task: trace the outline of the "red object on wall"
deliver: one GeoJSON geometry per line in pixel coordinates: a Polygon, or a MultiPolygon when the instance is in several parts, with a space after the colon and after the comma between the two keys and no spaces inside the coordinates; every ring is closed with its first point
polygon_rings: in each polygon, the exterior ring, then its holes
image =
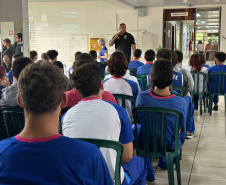
{"type": "Polygon", "coordinates": [[[13,35],[13,30],[9,30],[9,35],[13,35]]]}
{"type": "Polygon", "coordinates": [[[190,39],[189,46],[189,51],[192,51],[192,41],[190,39]]]}

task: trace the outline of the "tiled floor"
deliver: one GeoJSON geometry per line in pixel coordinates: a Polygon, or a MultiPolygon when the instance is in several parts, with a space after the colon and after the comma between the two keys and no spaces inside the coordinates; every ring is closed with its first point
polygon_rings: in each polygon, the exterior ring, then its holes
{"type": "MultiPolygon", "coordinates": [[[[189,140],[186,140],[183,146],[182,158],[181,165],[181,169],[182,185],[226,185],[226,127],[225,116],[224,99],[221,95],[219,106],[219,112],[213,112],[212,116],[209,116],[209,114],[203,112],[203,116],[200,116],[198,111],[195,111],[195,119],[196,131],[197,137],[189,140]]],[[[167,170],[156,169],[156,185],[167,185],[168,181],[167,170]]],[[[154,162],[154,166],[158,163],[154,162]]],[[[175,181],[177,181],[175,173],[175,181]]]]}

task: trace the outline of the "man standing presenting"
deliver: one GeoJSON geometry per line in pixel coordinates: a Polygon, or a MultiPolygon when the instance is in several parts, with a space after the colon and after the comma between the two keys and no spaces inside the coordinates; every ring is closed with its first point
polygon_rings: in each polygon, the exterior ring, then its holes
{"type": "Polygon", "coordinates": [[[131,48],[132,46],[133,54],[136,49],[136,46],[134,38],[131,34],[126,32],[126,25],[123,23],[121,23],[119,28],[120,32],[113,36],[112,40],[109,41],[109,46],[113,46],[115,43],[115,49],[118,50],[123,51],[126,55],[128,63],[130,62],[131,56],[131,48]]]}

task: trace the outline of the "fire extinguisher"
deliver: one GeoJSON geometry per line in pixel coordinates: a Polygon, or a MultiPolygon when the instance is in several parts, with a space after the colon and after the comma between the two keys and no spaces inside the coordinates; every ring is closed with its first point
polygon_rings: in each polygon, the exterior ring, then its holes
{"type": "Polygon", "coordinates": [[[189,51],[192,51],[192,40],[190,40],[189,45],[189,51]]]}

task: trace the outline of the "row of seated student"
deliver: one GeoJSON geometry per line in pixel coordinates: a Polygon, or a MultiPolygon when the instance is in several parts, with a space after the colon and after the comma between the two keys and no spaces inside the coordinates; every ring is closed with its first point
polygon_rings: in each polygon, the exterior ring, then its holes
{"type": "MultiPolygon", "coordinates": [[[[56,57],[51,57],[54,61],[52,66],[47,62],[38,62],[34,64],[29,58],[20,58],[16,59],[13,65],[13,73],[19,81],[14,90],[16,93],[12,94],[10,90],[11,86],[7,87],[7,95],[11,95],[17,105],[17,98],[19,105],[24,106],[25,114],[25,126],[23,131],[17,136],[7,140],[0,142],[1,147],[0,163],[4,168],[3,172],[12,172],[1,174],[0,182],[3,184],[9,181],[16,182],[19,176],[27,185],[38,175],[40,181],[52,179],[45,176],[51,172],[58,177],[56,169],[62,169],[70,173],[60,175],[61,179],[55,178],[59,184],[66,184],[61,180],[67,178],[70,182],[93,182],[93,184],[113,184],[110,179],[114,179],[114,174],[115,154],[108,150],[101,150],[105,160],[104,162],[98,151],[89,152],[89,146],[79,141],[66,138],[58,134],[58,130],[59,112],[62,107],[76,105],[64,115],[62,122],[62,129],[63,135],[74,138],[95,138],[119,141],[123,144],[124,148],[122,160],[121,179],[123,184],[145,184],[146,180],[152,182],[155,180],[154,173],[150,159],[146,157],[144,161],[141,157],[133,156],[133,142],[134,138],[131,126],[131,121],[125,109],[115,104],[116,101],[111,93],[104,91],[105,85],[108,81],[113,79],[114,85],[119,85],[124,84],[126,91],[134,92],[135,86],[138,86],[138,93],[136,106],[147,106],[174,107],[182,113],[180,139],[180,149],[185,139],[185,133],[189,129],[194,129],[194,115],[192,116],[193,122],[188,120],[188,116],[191,104],[187,104],[186,95],[184,98],[171,95],[170,87],[174,80],[182,79],[179,74],[176,79],[173,69],[173,59],[175,62],[175,57],[170,50],[161,49],[157,54],[157,58],[151,70],[151,89],[143,92],[139,92],[139,86],[136,79],[128,74],[125,55],[118,51],[114,52],[108,62],[108,70],[110,74],[103,83],[101,80],[101,68],[94,63],[94,59],[89,55],[84,53],[79,55],[73,65],[73,71],[71,75],[71,81],[74,86],[74,93],[78,99],[71,104],[67,102],[73,101],[73,93],[67,92],[64,94],[68,81],[56,61],[56,57]],[[21,171],[21,176],[15,175],[15,168],[19,165],[24,167],[21,171]],[[93,169],[100,170],[101,178],[92,179],[96,175],[93,169]],[[21,164],[26,158],[32,167],[28,168],[21,164]],[[46,169],[40,171],[40,164],[45,163],[46,169]],[[122,71],[117,72],[117,66],[123,66],[122,71]],[[27,172],[29,168],[30,178],[24,177],[27,172]],[[62,162],[62,157],[66,152],[67,158],[62,162]],[[71,150],[76,144],[79,149],[71,150]],[[60,148],[64,153],[55,152],[60,148]],[[104,92],[108,94],[104,101],[104,92]],[[96,155],[94,163],[93,159],[92,154],[96,155]],[[61,168],[57,166],[59,159],[61,168]],[[84,162],[85,158],[90,158],[90,159],[84,162]],[[19,78],[22,69],[23,71],[21,77],[19,78]],[[80,168],[76,168],[76,163],[80,168]],[[17,91],[19,96],[16,98],[17,91]],[[19,152],[24,155],[18,155],[19,152]],[[83,161],[85,165],[81,166],[83,161]],[[114,82],[119,79],[118,83],[114,82]],[[118,63],[122,60],[122,64],[118,63]],[[44,172],[48,169],[48,173],[44,172]],[[10,161],[12,157],[14,160],[10,161]],[[81,168],[87,166],[87,168],[81,168]]],[[[169,118],[170,127],[167,128],[167,148],[171,150],[174,145],[170,140],[173,136],[172,131],[175,120],[169,118]]],[[[143,117],[136,117],[141,125],[140,137],[139,143],[143,143],[144,136],[143,117]]],[[[160,159],[158,166],[166,170],[166,163],[165,159],[160,159]]],[[[109,83],[106,87],[112,88],[109,83]]]]}

